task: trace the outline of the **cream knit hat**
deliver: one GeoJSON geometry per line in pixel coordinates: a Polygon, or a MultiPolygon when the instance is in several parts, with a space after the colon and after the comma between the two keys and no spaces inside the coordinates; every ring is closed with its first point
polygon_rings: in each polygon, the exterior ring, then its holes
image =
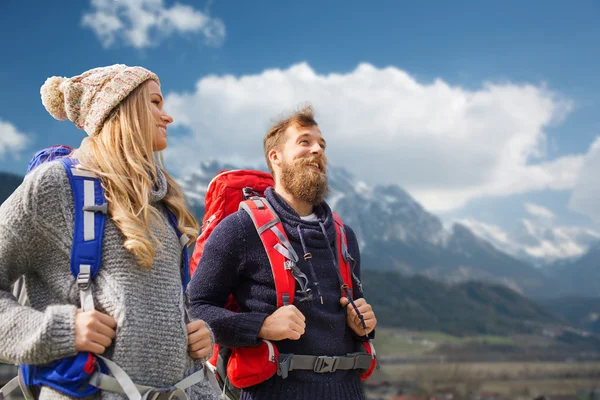
{"type": "Polygon", "coordinates": [[[137,87],[146,81],[151,79],[160,84],[158,77],[150,71],[138,66],[130,67],[120,64],[93,69],[71,78],[55,77],[48,78],[40,90],[43,105],[46,109],[55,119],[62,120],[69,119],[79,128],[84,130],[88,135],[93,136],[99,132],[104,121],[111,111],[115,107],[137,87]]]}

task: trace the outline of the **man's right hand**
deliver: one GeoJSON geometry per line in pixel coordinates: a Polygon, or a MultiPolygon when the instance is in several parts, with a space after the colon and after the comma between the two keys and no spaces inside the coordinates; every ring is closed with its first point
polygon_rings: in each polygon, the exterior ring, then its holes
{"type": "Polygon", "coordinates": [[[103,354],[105,350],[112,342],[116,335],[115,331],[117,324],[115,319],[110,316],[95,310],[87,312],[78,309],[75,318],[75,343],[77,352],[90,352],[96,354],[103,354]]]}
{"type": "Polygon", "coordinates": [[[278,309],[272,314],[265,319],[258,334],[259,338],[267,340],[278,341],[286,339],[297,340],[304,334],[306,325],[304,315],[293,305],[288,305],[278,309]]]}

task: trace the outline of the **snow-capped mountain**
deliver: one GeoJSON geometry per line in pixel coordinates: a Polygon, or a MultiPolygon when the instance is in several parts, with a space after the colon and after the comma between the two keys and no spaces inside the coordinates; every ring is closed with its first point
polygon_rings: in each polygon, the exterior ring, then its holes
{"type": "MultiPolygon", "coordinates": [[[[361,243],[363,268],[399,271],[407,275],[421,274],[446,282],[458,282],[468,280],[478,280],[502,283],[512,288],[537,297],[553,297],[569,294],[597,296],[600,291],[599,267],[597,261],[600,256],[600,244],[594,246],[580,258],[572,262],[558,262],[541,270],[534,268],[532,264],[501,250],[491,242],[474,233],[472,227],[457,223],[449,229],[445,229],[439,218],[428,212],[405,191],[397,186],[374,186],[357,180],[344,169],[330,167],[329,172],[331,192],[328,201],[332,207],[356,233],[361,243]]],[[[178,180],[186,196],[188,203],[200,220],[204,213],[204,198],[208,184],[217,173],[224,169],[237,169],[232,165],[224,165],[216,161],[202,163],[200,168],[178,180]]],[[[21,181],[22,177],[0,174],[0,189],[1,204],[21,181]]]]}
{"type": "Polygon", "coordinates": [[[500,227],[471,219],[458,220],[458,222],[465,225],[478,236],[483,238],[491,243],[497,248],[515,257],[551,273],[558,266],[571,264],[584,255],[597,244],[600,243],[600,234],[589,227],[561,225],[554,222],[553,217],[537,218],[534,216],[521,219],[515,229],[508,231],[504,231],[500,227]]]}
{"type": "Polygon", "coordinates": [[[201,163],[200,167],[177,181],[183,190],[189,205],[197,207],[204,207],[204,200],[209,182],[222,170],[228,170],[237,169],[236,167],[226,164],[222,164],[214,160],[208,160],[201,163]]]}
{"type": "Polygon", "coordinates": [[[332,167],[329,170],[329,179],[331,191],[328,201],[333,210],[342,216],[347,224],[354,229],[363,246],[369,242],[369,238],[375,237],[384,241],[400,241],[408,244],[422,242],[437,245],[444,245],[449,237],[439,218],[429,213],[405,191],[397,185],[381,186],[371,186],[364,182],[358,181],[344,169],[332,167]]]}
{"type": "MultiPolygon", "coordinates": [[[[442,281],[457,282],[468,280],[479,280],[503,283],[526,294],[543,295],[549,290],[557,290],[548,277],[532,266],[499,250],[487,241],[473,234],[466,226],[455,224],[449,232],[438,217],[428,212],[403,189],[395,185],[372,185],[358,180],[342,168],[330,166],[328,170],[330,187],[329,204],[355,232],[360,242],[363,268],[372,268],[399,271],[407,275],[422,274],[442,281]]],[[[222,165],[216,161],[204,162],[198,170],[179,180],[190,205],[201,219],[204,211],[203,201],[209,181],[222,169],[238,169],[230,165],[222,165]]]]}

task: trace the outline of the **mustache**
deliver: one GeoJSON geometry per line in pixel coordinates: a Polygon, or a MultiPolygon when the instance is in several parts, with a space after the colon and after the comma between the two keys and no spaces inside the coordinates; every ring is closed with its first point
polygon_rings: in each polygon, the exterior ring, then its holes
{"type": "Polygon", "coordinates": [[[298,159],[297,158],[296,163],[298,166],[306,166],[309,164],[315,163],[319,165],[319,169],[323,172],[325,172],[326,168],[324,160],[320,157],[312,157],[308,158],[304,158],[298,159]]]}

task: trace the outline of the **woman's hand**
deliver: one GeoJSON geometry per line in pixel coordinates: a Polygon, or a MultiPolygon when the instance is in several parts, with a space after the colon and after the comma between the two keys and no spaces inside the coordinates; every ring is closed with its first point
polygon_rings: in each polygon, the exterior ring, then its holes
{"type": "Polygon", "coordinates": [[[187,324],[188,340],[188,351],[191,358],[200,359],[208,356],[213,351],[213,345],[210,332],[205,322],[201,320],[196,320],[187,324]]]}
{"type": "Polygon", "coordinates": [[[75,344],[77,352],[90,352],[96,354],[103,354],[108,346],[110,346],[116,334],[115,330],[117,326],[116,320],[112,317],[95,310],[87,312],[78,309],[75,316],[75,344]]]}

